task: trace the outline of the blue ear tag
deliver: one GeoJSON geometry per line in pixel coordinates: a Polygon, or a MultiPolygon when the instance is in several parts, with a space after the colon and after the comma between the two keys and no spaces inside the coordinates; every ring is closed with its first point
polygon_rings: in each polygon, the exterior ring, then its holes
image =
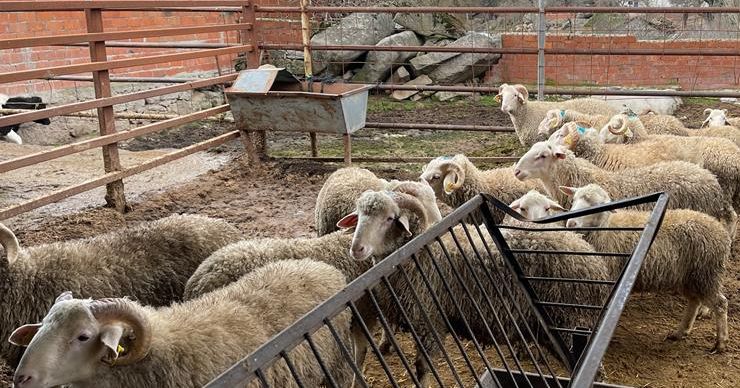
{"type": "Polygon", "coordinates": [[[586,128],[580,126],[576,126],[576,128],[579,134],[583,135],[584,133],[585,135],[586,129],[586,128]]]}
{"type": "Polygon", "coordinates": [[[454,158],[451,156],[442,156],[438,158],[441,160],[448,160],[454,158]]]}
{"type": "Polygon", "coordinates": [[[560,117],[563,118],[564,118],[565,114],[565,110],[562,110],[561,108],[560,113],[560,117]]]}

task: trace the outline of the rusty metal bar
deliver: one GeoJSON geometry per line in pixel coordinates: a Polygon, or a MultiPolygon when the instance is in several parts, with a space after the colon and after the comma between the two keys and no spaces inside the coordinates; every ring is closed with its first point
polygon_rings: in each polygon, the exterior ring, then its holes
{"type": "MultiPolygon", "coordinates": [[[[655,48],[651,49],[629,48],[589,48],[585,49],[571,48],[549,48],[544,48],[544,54],[559,55],[653,55],[676,56],[740,56],[740,46],[736,49],[677,49],[655,48]]],[[[311,49],[315,50],[336,51],[354,50],[359,51],[422,52],[482,53],[505,54],[538,55],[539,51],[537,47],[527,48],[491,48],[456,46],[387,46],[365,45],[312,45],[311,49]]],[[[261,44],[259,48],[273,49],[301,50],[303,46],[299,44],[261,44]]]]}
{"type": "Polygon", "coordinates": [[[167,62],[184,61],[199,58],[223,55],[235,54],[252,49],[252,45],[241,45],[239,46],[219,49],[199,50],[189,52],[168,54],[116,60],[63,66],[19,71],[6,73],[0,73],[0,83],[6,83],[22,81],[33,79],[43,79],[58,75],[75,74],[93,71],[107,70],[155,64],[167,62]]]}
{"type": "Polygon", "coordinates": [[[44,151],[39,152],[0,162],[0,173],[11,171],[66,156],[103,146],[126,140],[143,135],[174,127],[196,121],[218,114],[228,112],[230,109],[228,104],[224,104],[216,107],[166,120],[132,129],[127,131],[110,134],[44,151]]]}
{"type": "Polygon", "coordinates": [[[4,1],[0,2],[0,12],[28,12],[51,11],[81,11],[89,9],[130,9],[135,8],[146,9],[150,9],[194,7],[218,7],[233,6],[235,7],[248,5],[250,1],[242,0],[184,0],[180,1],[166,0],[151,1],[131,0],[88,0],[82,1],[65,0],[61,1],[4,1]]]}
{"type": "Polygon", "coordinates": [[[103,185],[129,177],[203,150],[217,146],[237,138],[240,136],[239,131],[232,131],[227,133],[173,152],[129,168],[106,174],[100,177],[89,180],[80,184],[56,191],[47,195],[0,210],[0,220],[4,220],[32,210],[87,191],[103,185]]]}
{"type": "Polygon", "coordinates": [[[0,117],[0,126],[9,126],[22,123],[65,114],[119,104],[185,91],[232,81],[236,78],[236,74],[232,74],[219,77],[209,78],[160,88],[120,95],[113,97],[104,98],[82,102],[63,105],[4,117],[0,117]]]}
{"type": "Polygon", "coordinates": [[[0,41],[0,49],[25,48],[30,47],[87,42],[105,41],[119,39],[135,39],[155,37],[186,35],[191,35],[207,33],[213,33],[252,29],[252,23],[237,23],[235,24],[226,24],[208,25],[193,27],[179,27],[135,30],[112,32],[97,32],[78,34],[33,37],[4,39],[0,41]]]}
{"type": "MultiPolygon", "coordinates": [[[[233,47],[238,45],[233,44],[211,43],[181,42],[136,42],[114,41],[107,41],[106,43],[107,47],[130,48],[165,48],[188,49],[198,48],[202,49],[209,48],[218,48],[233,47]]],[[[53,46],[74,47],[87,47],[88,43],[70,43],[66,44],[59,44],[53,46]]]]}
{"type": "MultiPolygon", "coordinates": [[[[357,12],[372,13],[482,13],[486,14],[523,13],[538,13],[538,7],[356,7],[324,6],[307,7],[307,11],[317,13],[353,13],[357,12]]],[[[545,13],[631,13],[635,14],[648,13],[669,13],[673,14],[680,13],[740,13],[740,7],[641,7],[637,8],[629,7],[564,7],[545,7],[545,13]]],[[[288,6],[257,6],[257,12],[274,13],[300,13],[300,7],[288,6]]]]}
{"type": "Polygon", "coordinates": [[[509,133],[514,131],[514,127],[496,126],[468,125],[452,124],[436,124],[414,123],[402,123],[380,122],[367,122],[365,128],[390,129],[403,129],[436,130],[469,131],[492,132],[504,132],[509,133]]]}
{"type": "Polygon", "coordinates": [[[130,8],[118,8],[115,10],[122,11],[151,12],[194,12],[217,13],[237,13],[241,12],[241,7],[182,7],[178,8],[168,7],[139,8],[130,8]]]}
{"type": "MultiPolygon", "coordinates": [[[[188,78],[166,77],[110,77],[111,82],[143,83],[186,83],[200,80],[197,78],[188,78]]],[[[49,77],[44,79],[49,80],[74,81],[77,82],[92,82],[92,77],[88,76],[56,76],[54,77],[49,77]]]]}
{"type": "MultiPolygon", "coordinates": [[[[128,207],[122,180],[107,182],[105,200],[107,205],[121,212],[126,211],[128,207]]],[[[102,146],[104,170],[108,174],[119,171],[123,168],[120,162],[117,142],[102,146]]],[[[116,133],[114,113],[112,106],[102,106],[97,109],[100,136],[110,135],[116,133]]],[[[101,69],[92,73],[96,98],[106,98],[112,96],[109,70],[101,69]]],[[[101,9],[86,9],[85,14],[88,33],[99,33],[103,31],[104,27],[101,9]]],[[[107,55],[105,41],[91,41],[89,47],[91,62],[107,62],[107,55]]]]}
{"type": "MultiPolygon", "coordinates": [[[[183,116],[176,114],[148,113],[124,112],[117,112],[114,116],[116,120],[129,120],[136,119],[140,120],[159,121],[167,120],[177,118],[183,116]]],[[[89,118],[97,118],[98,114],[88,111],[81,111],[79,112],[75,112],[63,114],[58,116],[66,117],[89,118]]],[[[4,109],[0,109],[0,115],[11,115],[21,113],[32,112],[35,110],[23,109],[4,109]]],[[[214,121],[234,123],[234,120],[229,118],[209,118],[214,121]]]]}
{"type": "MultiPolygon", "coordinates": [[[[350,161],[357,163],[427,163],[436,157],[364,157],[352,157],[350,161]]],[[[345,161],[344,157],[275,157],[272,159],[283,160],[300,160],[322,162],[327,162],[344,163],[345,161]]],[[[517,162],[520,157],[469,157],[469,159],[474,162],[503,163],[517,162]]]]}

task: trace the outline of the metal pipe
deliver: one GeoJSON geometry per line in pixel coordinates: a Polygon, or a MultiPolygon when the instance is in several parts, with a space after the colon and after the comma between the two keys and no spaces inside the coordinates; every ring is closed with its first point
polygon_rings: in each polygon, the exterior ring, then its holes
{"type": "MultiPolygon", "coordinates": [[[[174,114],[161,114],[143,113],[119,112],[114,114],[115,119],[124,120],[137,119],[155,121],[161,121],[175,119],[182,116],[174,114]]],[[[82,111],[78,112],[67,113],[58,115],[64,117],[93,118],[98,118],[97,113],[82,111]]],[[[19,109],[8,109],[0,108],[0,115],[8,115],[22,113],[32,112],[35,110],[19,109]]],[[[234,122],[233,118],[206,117],[200,120],[208,121],[229,122],[233,123],[234,122]]]]}
{"type": "MultiPolygon", "coordinates": [[[[434,159],[436,157],[353,157],[351,162],[362,163],[426,163],[434,159]]],[[[326,162],[344,163],[345,159],[342,157],[275,157],[276,160],[292,160],[326,162]]],[[[515,162],[520,158],[516,157],[469,157],[470,161],[477,162],[504,163],[515,162]]]]}
{"type": "Polygon", "coordinates": [[[538,0],[538,6],[539,10],[538,15],[538,38],[537,42],[538,46],[537,73],[537,100],[541,101],[544,100],[545,72],[545,45],[546,33],[545,4],[544,0],[538,0]]]}
{"type": "Polygon", "coordinates": [[[514,127],[496,126],[466,125],[454,124],[436,124],[414,123],[402,123],[380,122],[367,122],[365,128],[390,129],[409,129],[432,130],[451,130],[468,131],[491,132],[506,132],[504,133],[514,132],[514,127]]]}
{"type": "MultiPolygon", "coordinates": [[[[110,81],[113,82],[147,83],[185,83],[197,81],[200,79],[190,78],[160,77],[111,77],[110,81]]],[[[55,76],[44,78],[48,80],[75,81],[80,82],[92,82],[92,77],[88,76],[55,76]]]]}
{"type": "MultiPolygon", "coordinates": [[[[631,55],[694,56],[740,56],[740,48],[732,49],[715,48],[711,49],[677,49],[655,48],[589,48],[585,49],[573,48],[554,48],[543,48],[544,54],[561,55],[631,55]]],[[[386,46],[364,45],[311,45],[312,50],[337,51],[379,51],[402,52],[439,52],[509,54],[533,55],[540,54],[538,48],[499,48],[432,46],[386,46]]],[[[303,46],[299,44],[260,44],[259,47],[263,49],[274,49],[301,50],[303,46]]]]}
{"type": "MultiPolygon", "coordinates": [[[[308,12],[319,13],[354,13],[358,12],[367,13],[472,13],[495,14],[512,13],[516,14],[531,13],[538,13],[539,9],[535,7],[364,7],[316,6],[307,8],[308,12]]],[[[695,14],[712,13],[740,13],[740,7],[642,7],[638,8],[628,7],[545,7],[545,13],[595,13],[648,14],[660,13],[669,14],[691,13],[695,14]]],[[[257,12],[272,13],[300,13],[302,8],[287,6],[255,6],[257,12]]]]}
{"type": "MultiPolygon", "coordinates": [[[[222,48],[238,46],[234,44],[210,43],[165,42],[134,42],[112,41],[106,41],[106,46],[109,47],[134,48],[165,48],[188,49],[195,49],[222,48]]],[[[62,44],[54,45],[52,46],[73,47],[88,47],[89,43],[69,43],[67,44],[62,44]]]]}

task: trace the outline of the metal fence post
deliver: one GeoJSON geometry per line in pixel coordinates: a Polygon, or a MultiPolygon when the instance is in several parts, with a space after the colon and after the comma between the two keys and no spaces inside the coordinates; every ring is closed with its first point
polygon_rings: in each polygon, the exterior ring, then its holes
{"type": "MultiPolygon", "coordinates": [[[[114,208],[120,212],[130,210],[125,197],[124,186],[122,180],[117,180],[106,185],[106,194],[105,198],[107,206],[114,208]]],[[[109,105],[97,109],[100,136],[116,134],[115,120],[113,107],[109,105]]],[[[92,72],[96,98],[112,97],[111,91],[109,70],[105,69],[92,72]]],[[[117,142],[102,147],[104,169],[106,173],[122,170],[119,156],[117,142]]],[[[90,33],[103,32],[103,26],[102,9],[85,9],[87,31],[90,33]]],[[[89,43],[91,62],[107,62],[107,57],[105,41],[94,41],[89,43]]]]}
{"type": "MultiPolygon", "coordinates": [[[[310,0],[300,0],[301,14],[301,26],[302,40],[304,59],[304,73],[306,81],[310,83],[313,76],[312,65],[312,57],[310,45],[311,33],[311,26],[310,22],[311,18],[311,13],[308,12],[306,8],[310,5],[310,0]]],[[[311,148],[311,157],[318,157],[318,148],[317,135],[314,131],[309,133],[311,148]]]]}
{"type": "Polygon", "coordinates": [[[537,78],[537,99],[541,101],[544,99],[545,73],[545,58],[544,54],[546,31],[545,4],[545,0],[538,0],[538,50],[537,71],[538,69],[537,78]]]}
{"type": "MultiPolygon", "coordinates": [[[[245,68],[257,68],[260,64],[260,51],[257,33],[256,32],[257,27],[255,7],[254,2],[250,2],[250,5],[242,7],[241,23],[251,23],[252,27],[247,30],[241,30],[239,36],[242,45],[247,44],[251,44],[253,48],[249,51],[244,53],[245,57],[245,68]]],[[[249,158],[253,163],[257,163],[260,159],[266,155],[266,131],[252,131],[245,127],[237,128],[241,133],[241,139],[249,158]]]]}

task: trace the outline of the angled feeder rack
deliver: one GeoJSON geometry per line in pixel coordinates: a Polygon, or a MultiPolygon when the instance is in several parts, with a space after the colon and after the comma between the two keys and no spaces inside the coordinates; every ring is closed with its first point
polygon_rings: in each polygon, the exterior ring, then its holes
{"type": "Polygon", "coordinates": [[[263,67],[241,71],[231,87],[227,88],[225,92],[238,128],[243,128],[247,133],[255,131],[276,131],[307,132],[312,134],[312,156],[316,157],[315,133],[328,133],[341,134],[344,140],[345,162],[351,164],[351,134],[360,129],[365,127],[368,97],[368,92],[372,85],[353,84],[325,81],[300,80],[283,68],[263,67]]]}
{"type": "Polygon", "coordinates": [[[447,387],[619,387],[597,381],[601,363],[642,263],[661,224],[669,198],[662,192],[549,217],[531,222],[494,223],[494,212],[502,212],[520,221],[527,221],[502,202],[483,194],[476,196],[348,284],[346,288],[321,304],[211,382],[208,387],[252,386],[257,387],[309,386],[304,383],[306,371],[314,370],[328,387],[392,387],[429,385],[447,387]],[[637,241],[631,252],[597,252],[586,250],[547,250],[540,246],[527,246],[537,239],[561,240],[574,231],[600,233],[632,233],[637,241]],[[626,228],[563,228],[558,222],[577,217],[637,205],[652,206],[652,212],[645,225],[626,228]],[[588,260],[597,268],[614,267],[609,279],[596,275],[592,278],[542,273],[546,260],[556,268],[568,260],[588,260]],[[368,352],[353,352],[361,341],[341,340],[338,317],[349,315],[368,345],[368,352]],[[273,368],[280,368],[290,381],[273,380],[270,376],[273,368]],[[420,380],[416,369],[420,365],[428,366],[427,380],[420,380]],[[315,368],[300,368],[307,352],[315,368]],[[546,299],[554,288],[561,291],[560,298],[546,299]],[[294,351],[300,347],[305,351],[303,360],[296,357],[294,351]],[[567,319],[573,316],[583,317],[576,325],[567,319]],[[318,334],[332,343],[317,344],[318,334]],[[342,380],[349,370],[353,383],[342,380]],[[584,295],[600,297],[597,304],[584,295]],[[380,335],[386,339],[381,346],[380,335]]]}

